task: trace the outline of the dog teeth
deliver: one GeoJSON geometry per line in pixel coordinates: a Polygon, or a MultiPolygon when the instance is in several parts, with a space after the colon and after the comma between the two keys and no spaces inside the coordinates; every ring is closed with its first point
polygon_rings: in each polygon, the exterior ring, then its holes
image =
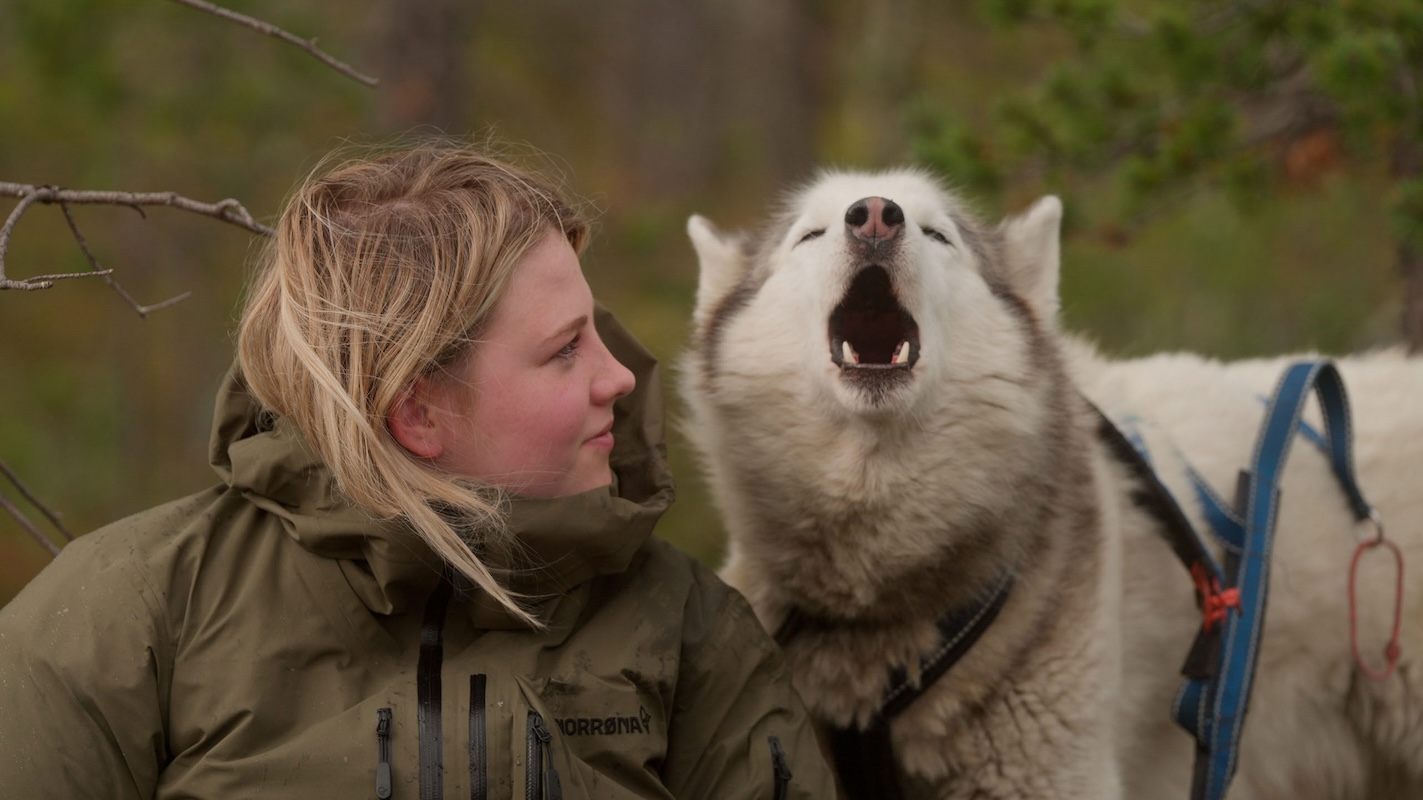
{"type": "Polygon", "coordinates": [[[847,364],[857,365],[861,362],[858,355],[853,349],[848,341],[842,341],[842,356],[843,362],[847,364]]]}
{"type": "Polygon", "coordinates": [[[902,342],[893,357],[891,363],[896,365],[907,363],[909,358],[910,345],[907,340],[902,342]]]}

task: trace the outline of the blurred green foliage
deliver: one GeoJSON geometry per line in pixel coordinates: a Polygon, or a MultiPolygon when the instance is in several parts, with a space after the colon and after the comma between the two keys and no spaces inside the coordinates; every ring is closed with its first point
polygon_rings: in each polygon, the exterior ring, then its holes
{"type": "MultiPolygon", "coordinates": [[[[1379,75],[1418,57],[1417,3],[1252,4],[1248,23],[1202,38],[1187,12],[1210,4],[1005,0],[985,4],[990,14],[928,0],[802,0],[780,4],[604,0],[595,12],[576,0],[483,3],[443,31],[461,55],[458,104],[469,135],[527,144],[544,153],[601,214],[586,268],[595,291],[664,362],[671,452],[680,496],[659,532],[711,564],[721,554],[721,527],[681,434],[673,378],[685,337],[697,270],[683,230],[689,213],[706,213],[726,228],[755,227],[782,190],[820,166],[872,167],[915,161],[940,169],[993,216],[1017,210],[1043,191],[1068,199],[1063,288],[1067,323],[1120,355],[1186,347],[1226,357],[1311,347],[1340,352],[1390,341],[1398,313],[1395,237],[1418,231],[1423,188],[1397,180],[1376,156],[1390,135],[1417,122],[1417,103],[1374,91],[1379,75]],[[1265,42],[1281,42],[1302,52],[1342,114],[1338,138],[1242,152],[1239,95],[1268,86],[1265,42]],[[1301,175],[1279,169],[1288,154],[1318,144],[1324,151],[1301,175]]],[[[82,189],[171,190],[206,202],[233,196],[268,222],[290,186],[327,151],[347,140],[380,141],[419,126],[389,109],[416,105],[429,85],[405,79],[384,53],[396,0],[335,4],[306,0],[232,0],[229,7],[282,26],[385,82],[374,91],[342,77],[292,46],[162,0],[0,0],[0,180],[82,189]]],[[[142,303],[192,291],[192,298],[143,320],[98,281],[71,281],[41,293],[0,292],[0,455],[77,533],[214,482],[204,465],[212,394],[231,357],[230,337],[254,238],[236,228],[171,210],[82,207],[75,216],[99,258],[142,303]]],[[[19,223],[6,262],[11,277],[87,269],[57,209],[37,205],[19,223]]],[[[0,515],[0,603],[17,591],[49,558],[8,516],[0,515]]]]}
{"type": "Polygon", "coordinates": [[[1077,221],[1113,225],[1117,235],[1129,234],[1166,213],[1190,193],[1224,193],[1243,212],[1277,200],[1335,168],[1339,159],[1387,184],[1396,241],[1414,241],[1423,222],[1423,85],[1423,5],[1414,0],[1356,0],[1322,3],[1193,0],[1173,3],[1123,0],[982,0],[985,15],[1001,26],[1055,29],[1074,44],[1064,57],[1047,65],[1039,78],[993,99],[989,121],[965,119],[946,104],[919,102],[911,119],[911,145],[916,156],[966,180],[973,187],[991,194],[1025,178],[1066,192],[1068,206],[1093,212],[1077,221]]]}

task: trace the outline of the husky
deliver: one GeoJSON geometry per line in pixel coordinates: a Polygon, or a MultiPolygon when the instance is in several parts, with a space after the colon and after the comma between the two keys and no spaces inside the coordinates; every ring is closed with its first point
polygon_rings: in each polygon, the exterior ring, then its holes
{"type": "MultiPolygon", "coordinates": [[[[827,731],[872,727],[896,674],[923,692],[887,724],[892,779],[906,796],[940,798],[1189,798],[1196,743],[1170,719],[1183,659],[1204,622],[1191,579],[1169,548],[1145,477],[1106,441],[1102,417],[1133,421],[1158,477],[1201,531],[1207,530],[1191,494],[1190,469],[1228,498],[1287,358],[1222,363],[1187,353],[1114,361],[1059,328],[1060,200],[1049,196],[996,226],[980,221],[965,201],[925,172],[896,170],[874,173],[828,172],[792,195],[759,235],[723,232],[698,215],[687,226],[700,265],[690,348],[680,366],[686,425],[729,533],[722,577],[746,595],[767,630],[785,632],[785,657],[804,702],[827,731]],[[990,624],[938,681],[923,681],[922,660],[948,645],[936,622],[990,594],[1013,576],[990,624]]],[[[1368,678],[1357,661],[1380,670],[1395,597],[1394,567],[1380,549],[1360,558],[1357,659],[1351,649],[1349,569],[1358,542],[1376,534],[1356,520],[1322,452],[1300,445],[1285,468],[1266,623],[1230,799],[1423,797],[1423,583],[1403,583],[1402,661],[1386,680],[1368,678]]],[[[1350,394],[1359,483],[1406,560],[1423,564],[1423,360],[1385,351],[1336,361],[1350,394]]]]}

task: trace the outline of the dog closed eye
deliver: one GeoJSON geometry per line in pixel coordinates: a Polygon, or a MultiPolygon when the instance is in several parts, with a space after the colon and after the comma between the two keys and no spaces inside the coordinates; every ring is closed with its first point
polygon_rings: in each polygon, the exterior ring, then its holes
{"type": "Polygon", "coordinates": [[[797,242],[797,245],[814,239],[822,236],[825,232],[824,228],[810,230],[802,236],[797,242]]]}
{"type": "Polygon", "coordinates": [[[928,227],[922,227],[921,229],[925,236],[947,245],[953,246],[953,242],[943,233],[936,229],[928,227]]]}

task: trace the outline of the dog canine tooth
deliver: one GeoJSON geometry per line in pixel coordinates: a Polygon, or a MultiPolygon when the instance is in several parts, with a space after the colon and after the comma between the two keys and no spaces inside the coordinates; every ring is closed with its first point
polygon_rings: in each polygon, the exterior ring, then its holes
{"type": "Polygon", "coordinates": [[[842,355],[844,363],[848,365],[859,365],[859,357],[848,341],[842,341],[842,355]]]}
{"type": "Polygon", "coordinates": [[[895,365],[907,363],[909,356],[910,343],[907,340],[902,342],[900,346],[896,351],[892,359],[891,363],[895,365]]]}

